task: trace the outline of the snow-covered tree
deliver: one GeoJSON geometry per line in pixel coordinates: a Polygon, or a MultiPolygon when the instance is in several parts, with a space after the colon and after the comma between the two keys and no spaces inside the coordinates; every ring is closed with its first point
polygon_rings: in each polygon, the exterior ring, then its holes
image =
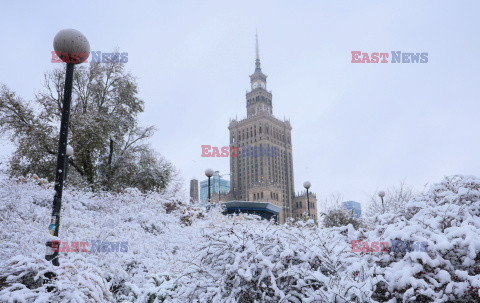
{"type": "MultiPolygon", "coordinates": [[[[75,149],[75,155],[68,160],[70,165],[69,178],[70,182],[86,181],[90,185],[110,190],[116,190],[128,187],[136,187],[142,190],[151,190],[164,188],[175,174],[171,164],[153,152],[145,141],[154,134],[154,127],[142,127],[138,125],[137,117],[144,109],[144,102],[138,98],[138,88],[134,77],[124,69],[124,64],[117,62],[77,65],[74,77],[69,134],[69,144],[75,149]]],[[[8,134],[17,147],[9,166],[11,175],[16,176],[33,174],[53,180],[55,175],[58,129],[61,114],[64,89],[64,68],[59,68],[45,74],[43,89],[37,94],[32,102],[28,102],[17,96],[4,85],[0,86],[0,132],[8,134]]]]}
{"type": "Polygon", "coordinates": [[[410,201],[414,195],[413,189],[404,182],[402,182],[397,186],[393,186],[387,189],[383,198],[383,204],[381,199],[378,195],[379,192],[374,193],[370,198],[366,213],[366,217],[372,217],[381,214],[388,213],[392,213],[399,212],[403,207],[406,203],[410,201]]]}
{"type": "Polygon", "coordinates": [[[346,226],[350,223],[356,229],[362,226],[362,222],[360,218],[355,218],[353,211],[349,210],[342,206],[331,209],[322,214],[322,223],[324,227],[335,227],[346,226]]]}
{"type": "Polygon", "coordinates": [[[321,208],[319,219],[321,226],[329,228],[334,227],[346,226],[350,224],[356,229],[360,228],[362,225],[362,220],[354,217],[353,210],[348,210],[342,203],[343,199],[341,193],[335,193],[323,200],[321,208]]]}

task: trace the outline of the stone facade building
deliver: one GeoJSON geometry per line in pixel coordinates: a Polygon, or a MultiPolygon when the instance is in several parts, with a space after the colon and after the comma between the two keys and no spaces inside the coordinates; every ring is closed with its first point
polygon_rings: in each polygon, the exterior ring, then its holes
{"type": "Polygon", "coordinates": [[[310,203],[309,214],[308,213],[307,199],[306,195],[306,191],[296,194],[293,199],[292,206],[292,217],[296,219],[301,219],[306,213],[312,219],[316,222],[318,221],[317,214],[317,201],[316,194],[309,192],[308,202],[310,203]]]}
{"type": "Polygon", "coordinates": [[[228,128],[230,133],[230,147],[238,149],[238,157],[230,157],[230,192],[232,199],[243,201],[260,201],[269,202],[282,208],[279,219],[280,223],[285,222],[285,218],[295,216],[292,203],[295,196],[292,154],[291,126],[288,120],[281,120],[273,115],[272,92],[267,90],[267,76],[262,72],[260,63],[257,38],[256,51],[255,71],[250,77],[251,90],[246,93],[246,100],[247,118],[240,120],[235,119],[231,120],[228,128]]]}

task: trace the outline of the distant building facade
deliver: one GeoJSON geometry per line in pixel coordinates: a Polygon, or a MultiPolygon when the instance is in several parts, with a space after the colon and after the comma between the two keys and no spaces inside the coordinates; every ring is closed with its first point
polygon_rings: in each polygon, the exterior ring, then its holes
{"type": "MultiPolygon", "coordinates": [[[[219,198],[220,193],[220,200],[225,200],[230,191],[230,181],[220,177],[219,171],[215,171],[213,176],[210,179],[210,183],[211,202],[218,202],[219,198]]],[[[207,179],[200,182],[200,200],[202,203],[207,202],[208,198],[208,179],[207,179]]]]}
{"type": "Polygon", "coordinates": [[[231,189],[231,196],[234,201],[267,201],[282,208],[279,215],[279,222],[284,224],[286,217],[293,217],[294,181],[292,155],[291,126],[288,120],[281,120],[273,116],[272,93],[267,90],[267,77],[261,70],[257,38],[255,69],[254,73],[250,76],[251,90],[246,93],[246,102],[247,118],[240,120],[235,119],[231,120],[228,128],[230,133],[230,147],[238,149],[239,153],[237,157],[230,157],[231,189]],[[242,155],[242,152],[246,146],[262,151],[274,150],[276,153],[260,153],[252,156],[252,154],[242,155]]]}
{"type": "Polygon", "coordinates": [[[308,208],[306,190],[298,194],[297,193],[293,199],[292,208],[292,217],[297,219],[302,218],[305,213],[310,215],[308,216],[316,222],[318,221],[317,214],[317,201],[316,194],[309,191],[308,201],[311,206],[308,208]],[[309,213],[308,213],[308,209],[310,212],[309,213]]]}
{"type": "Polygon", "coordinates": [[[199,200],[199,193],[198,180],[194,178],[190,180],[190,195],[191,201],[195,201],[198,202],[199,200]]]}
{"type": "Polygon", "coordinates": [[[343,206],[349,210],[349,211],[353,211],[354,216],[355,218],[359,218],[361,215],[361,205],[359,202],[351,201],[345,201],[347,202],[342,202],[343,206]]]}

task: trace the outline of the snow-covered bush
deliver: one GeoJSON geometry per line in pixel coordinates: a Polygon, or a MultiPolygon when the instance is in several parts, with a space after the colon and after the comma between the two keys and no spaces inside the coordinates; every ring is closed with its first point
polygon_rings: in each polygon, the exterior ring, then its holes
{"type": "Polygon", "coordinates": [[[195,264],[191,265],[189,271],[178,281],[182,285],[178,291],[185,300],[205,302],[295,302],[367,302],[366,282],[356,282],[348,272],[349,258],[342,259],[346,254],[347,243],[341,239],[330,236],[327,244],[325,240],[327,235],[314,228],[298,228],[286,225],[280,226],[262,221],[237,219],[235,224],[205,230],[203,243],[200,247],[200,255],[195,264]]]}
{"type": "Polygon", "coordinates": [[[429,191],[415,198],[398,214],[387,214],[376,217],[374,230],[370,233],[369,238],[381,238],[391,241],[397,240],[423,242],[428,242],[428,252],[415,251],[395,252],[378,257],[375,262],[379,267],[388,291],[380,299],[386,300],[394,298],[408,302],[422,298],[427,302],[480,302],[480,179],[467,176],[454,176],[446,178],[441,182],[432,186],[429,191]]]}
{"type": "Polygon", "coordinates": [[[430,191],[415,197],[396,212],[389,212],[373,217],[358,229],[346,222],[346,226],[320,227],[301,221],[278,225],[250,216],[225,216],[216,208],[206,212],[179,195],[175,189],[159,194],[143,194],[137,189],[126,190],[122,193],[95,192],[66,188],[63,201],[60,235],[62,241],[128,241],[128,251],[103,253],[60,252],[60,267],[54,267],[44,260],[46,239],[54,192],[52,184],[35,178],[10,179],[0,175],[0,302],[32,302],[36,301],[67,302],[187,302],[191,301],[208,302],[399,302],[478,302],[480,282],[480,180],[473,177],[454,176],[432,186],[430,191]],[[352,240],[370,241],[415,241],[428,243],[428,252],[353,252],[352,240]],[[51,270],[57,277],[47,285],[41,284],[43,275],[51,270]]]}
{"type": "Polygon", "coordinates": [[[362,222],[360,218],[355,218],[353,212],[348,210],[344,207],[341,206],[339,207],[328,210],[324,213],[321,214],[322,218],[322,222],[323,226],[328,228],[331,227],[335,227],[346,226],[350,224],[356,229],[360,228],[362,226],[362,222]]]}
{"type": "Polygon", "coordinates": [[[42,258],[35,259],[21,256],[17,256],[10,259],[7,263],[0,266],[1,277],[0,278],[0,302],[85,302],[114,302],[114,298],[109,290],[109,286],[101,269],[96,265],[86,261],[84,257],[78,256],[76,258],[67,260],[58,267],[54,267],[51,263],[42,258]],[[46,273],[55,273],[56,279],[47,280],[44,276],[50,276],[46,273]]]}
{"type": "Polygon", "coordinates": [[[51,213],[54,193],[51,183],[44,184],[36,178],[9,179],[4,175],[0,175],[0,237],[1,241],[0,254],[0,302],[16,299],[20,302],[33,302],[35,298],[66,297],[65,302],[72,300],[68,295],[76,296],[78,302],[88,301],[92,298],[91,302],[101,302],[115,300],[129,295],[132,290],[127,284],[143,285],[159,272],[167,271],[178,272],[183,268],[178,260],[187,258],[190,254],[190,250],[186,250],[195,234],[187,231],[183,235],[178,211],[167,215],[163,204],[183,199],[180,195],[170,192],[146,195],[135,189],[125,191],[122,195],[105,192],[91,192],[67,188],[64,192],[60,230],[61,241],[128,241],[128,252],[92,253],[60,253],[60,268],[51,267],[50,263],[45,261],[45,241],[48,236],[48,226],[51,213]],[[57,272],[57,278],[53,280],[54,291],[48,292],[46,286],[39,286],[41,274],[47,271],[57,272]]]}

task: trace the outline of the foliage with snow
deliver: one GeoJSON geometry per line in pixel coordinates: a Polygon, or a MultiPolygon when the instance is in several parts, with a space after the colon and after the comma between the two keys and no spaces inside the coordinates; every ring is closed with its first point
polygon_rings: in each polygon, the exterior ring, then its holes
{"type": "Polygon", "coordinates": [[[380,272],[384,277],[389,293],[385,298],[394,298],[406,300],[412,300],[419,296],[438,302],[480,302],[480,179],[468,176],[452,176],[433,186],[425,193],[413,198],[397,214],[389,213],[374,218],[372,222],[372,230],[366,233],[368,238],[381,238],[389,241],[396,240],[420,242],[428,242],[428,252],[394,252],[375,259],[375,263],[381,268],[380,272]]]}
{"type": "MultiPolygon", "coordinates": [[[[73,83],[68,142],[74,148],[74,155],[68,158],[70,168],[68,172],[70,183],[80,186],[93,187],[111,191],[120,191],[129,187],[137,188],[143,192],[162,190],[177,177],[176,171],[172,164],[156,152],[148,145],[147,140],[153,136],[155,130],[154,126],[144,127],[139,125],[138,116],[144,109],[144,101],[139,98],[138,86],[135,77],[125,69],[125,64],[118,62],[110,62],[106,64],[97,63],[76,66],[73,83]]],[[[27,101],[17,95],[5,85],[0,84],[0,134],[6,134],[16,148],[8,164],[10,176],[25,176],[32,174],[51,180],[55,180],[60,119],[63,111],[62,107],[64,88],[64,66],[45,73],[43,87],[31,101],[27,101]]]]}
{"type": "Polygon", "coordinates": [[[60,230],[61,242],[85,241],[128,242],[128,252],[60,252],[60,267],[54,267],[44,259],[53,192],[52,183],[37,179],[10,179],[0,174],[0,237],[2,241],[0,252],[0,302],[171,302],[450,302],[478,302],[480,281],[479,269],[480,243],[480,180],[473,177],[456,176],[447,178],[424,193],[413,198],[395,213],[386,213],[366,220],[364,226],[357,229],[352,225],[324,228],[301,222],[278,225],[250,216],[226,217],[217,209],[207,212],[178,195],[174,189],[162,193],[144,194],[134,188],[123,193],[97,192],[69,189],[65,191],[60,230]],[[396,240],[428,242],[428,252],[352,252],[352,240],[373,241],[389,241],[396,240]],[[53,271],[57,277],[44,284],[44,275],[53,271]]]}

